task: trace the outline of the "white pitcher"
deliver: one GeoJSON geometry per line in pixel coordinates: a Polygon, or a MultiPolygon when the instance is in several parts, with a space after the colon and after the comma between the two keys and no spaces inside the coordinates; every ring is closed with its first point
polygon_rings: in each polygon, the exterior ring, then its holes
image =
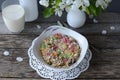
{"type": "Polygon", "coordinates": [[[26,22],[30,22],[36,20],[38,17],[38,7],[37,0],[19,0],[20,5],[22,5],[24,7],[25,11],[25,20],[26,22]]]}

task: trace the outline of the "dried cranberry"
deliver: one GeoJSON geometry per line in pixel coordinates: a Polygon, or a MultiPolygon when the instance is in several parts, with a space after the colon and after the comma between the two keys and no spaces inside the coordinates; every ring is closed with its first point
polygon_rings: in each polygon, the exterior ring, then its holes
{"type": "Polygon", "coordinates": [[[53,49],[54,50],[58,49],[58,46],[54,46],[53,49]]]}
{"type": "Polygon", "coordinates": [[[67,62],[69,60],[65,58],[64,57],[63,62],[67,62]]]}

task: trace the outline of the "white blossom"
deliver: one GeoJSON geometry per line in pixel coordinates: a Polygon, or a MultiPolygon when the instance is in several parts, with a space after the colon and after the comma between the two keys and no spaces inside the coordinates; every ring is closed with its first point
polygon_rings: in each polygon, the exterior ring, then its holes
{"type": "Polygon", "coordinates": [[[109,3],[113,0],[97,0],[95,6],[96,4],[96,8],[97,7],[101,6],[103,10],[104,9],[107,8],[108,4],[109,3]]]}
{"type": "Polygon", "coordinates": [[[97,0],[96,3],[96,7],[97,7],[101,6],[104,10],[105,9],[107,5],[106,4],[104,0],[97,0]]]}
{"type": "Polygon", "coordinates": [[[66,12],[70,12],[69,11],[71,7],[72,6],[66,6],[65,9],[66,12]]]}
{"type": "Polygon", "coordinates": [[[94,23],[98,23],[98,20],[94,18],[93,21],[94,23]]]}
{"type": "Polygon", "coordinates": [[[67,5],[71,5],[72,4],[74,0],[66,0],[66,3],[67,5]]]}
{"type": "Polygon", "coordinates": [[[102,30],[102,32],[100,32],[104,35],[107,34],[107,30],[102,30]]]}
{"type": "MultiPolygon", "coordinates": [[[[57,6],[56,4],[56,0],[51,1],[51,4],[49,0],[41,0],[39,1],[40,5],[47,7],[49,7],[55,9],[55,15],[61,16],[62,15],[62,11],[66,10],[64,11],[69,12],[69,11],[72,7],[73,9],[76,8],[80,8],[80,6],[82,11],[86,11],[86,8],[90,6],[91,4],[90,5],[90,0],[61,0],[61,2],[57,3],[57,6]]],[[[94,5],[97,7],[101,7],[103,9],[107,8],[109,4],[112,0],[95,0],[96,2],[94,5]]]]}
{"type": "Polygon", "coordinates": [[[62,15],[62,10],[58,8],[56,8],[55,11],[55,15],[58,15],[60,18],[62,15]]]}
{"type": "Polygon", "coordinates": [[[112,30],[115,30],[115,26],[110,26],[111,31],[112,30]]]}
{"type": "Polygon", "coordinates": [[[21,57],[16,57],[16,59],[18,62],[22,62],[23,60],[23,58],[21,57]]]}
{"type": "Polygon", "coordinates": [[[84,5],[88,7],[90,4],[89,0],[83,0],[84,4],[84,5]]]}
{"type": "Polygon", "coordinates": [[[105,0],[106,3],[108,3],[112,2],[112,0],[105,0]]]}
{"type": "Polygon", "coordinates": [[[4,56],[7,56],[11,53],[9,51],[5,51],[3,52],[4,56]]]}
{"type": "Polygon", "coordinates": [[[90,6],[90,4],[89,0],[74,0],[72,7],[73,8],[78,8],[82,7],[82,10],[85,11],[86,9],[86,7],[90,6]]]}
{"type": "Polygon", "coordinates": [[[78,8],[83,5],[83,4],[82,0],[75,0],[73,3],[72,8],[78,8]]]}
{"type": "Polygon", "coordinates": [[[41,26],[40,25],[36,25],[37,29],[41,29],[41,26]]]}
{"type": "Polygon", "coordinates": [[[47,7],[49,6],[49,0],[40,0],[39,3],[44,6],[47,7]]]}
{"type": "Polygon", "coordinates": [[[60,8],[60,9],[64,10],[65,6],[66,7],[65,3],[62,2],[59,4],[60,8]]]}

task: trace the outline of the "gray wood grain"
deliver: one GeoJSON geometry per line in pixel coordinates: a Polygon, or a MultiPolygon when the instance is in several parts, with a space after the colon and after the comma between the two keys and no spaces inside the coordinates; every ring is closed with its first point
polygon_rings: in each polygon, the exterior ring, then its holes
{"type": "Polygon", "coordinates": [[[34,35],[0,35],[0,48],[26,48],[30,47],[31,44],[33,39],[35,38],[34,35]]]}
{"type": "MultiPolygon", "coordinates": [[[[108,31],[107,32],[106,36],[107,35],[120,35],[120,26],[119,28],[120,24],[120,23],[103,23],[93,24],[87,23],[82,27],[77,29],[71,28],[69,25],[67,28],[71,29],[83,34],[90,35],[103,35],[102,32],[104,30],[108,31]],[[112,30],[109,28],[113,26],[115,29],[116,30],[112,30]]],[[[46,28],[53,25],[57,25],[57,23],[46,23],[48,24],[44,23],[27,23],[25,27],[25,28],[21,34],[29,34],[34,33],[35,34],[39,34],[46,28]],[[35,26],[37,25],[40,25],[41,27],[41,29],[39,29],[35,26]]]]}
{"type": "MultiPolygon", "coordinates": [[[[39,35],[33,35],[35,34],[31,35],[0,35],[0,48],[29,48],[31,46],[33,39],[34,39],[39,35]]],[[[101,48],[105,49],[109,48],[114,49],[119,49],[120,47],[119,43],[120,45],[120,36],[107,36],[95,35],[91,36],[93,35],[85,35],[85,36],[88,40],[90,45],[91,45],[99,49],[101,48]]]]}
{"type": "MultiPolygon", "coordinates": [[[[119,28],[120,24],[120,23],[101,23],[103,24],[99,23],[97,24],[86,24],[82,27],[77,29],[72,28],[68,26],[67,28],[74,30],[82,34],[91,35],[103,35],[102,32],[104,30],[108,31],[107,32],[106,36],[107,35],[120,35],[120,26],[119,28]],[[113,26],[115,29],[116,30],[112,30],[109,28],[113,26]]],[[[26,23],[25,28],[20,34],[35,34],[40,35],[38,34],[42,33],[42,31],[48,27],[53,25],[57,25],[57,23],[46,23],[48,24],[44,23],[26,23]],[[35,26],[39,25],[42,27],[39,29],[35,26]]],[[[0,34],[14,34],[16,33],[11,33],[2,22],[0,25],[1,25],[0,28],[1,26],[0,30],[0,34]]]]}
{"type": "MultiPolygon", "coordinates": [[[[119,51],[120,53],[120,49],[101,49],[97,50],[100,52],[97,52],[93,49],[91,47],[91,49],[93,53],[92,56],[93,54],[92,60],[90,62],[90,66],[87,71],[86,71],[82,73],[81,74],[77,79],[79,78],[82,79],[104,79],[102,78],[108,79],[115,78],[117,78],[115,79],[120,78],[120,68],[119,70],[120,62],[120,58],[119,58],[120,56],[119,51]]],[[[7,77],[14,78],[18,79],[16,78],[28,79],[26,78],[33,79],[40,79],[41,77],[29,66],[28,61],[27,49],[7,49],[10,53],[10,55],[8,56],[4,56],[3,53],[6,49],[0,49],[0,77],[6,78],[7,77]],[[23,59],[23,61],[22,62],[18,62],[16,61],[16,57],[22,57],[23,59]]]]}
{"type": "MultiPolygon", "coordinates": [[[[100,16],[96,17],[95,18],[100,22],[107,22],[105,23],[109,22],[113,22],[111,23],[117,22],[115,23],[120,22],[119,17],[120,19],[120,13],[108,12],[110,13],[106,12],[103,12],[100,16]]],[[[46,22],[55,22],[59,20],[62,21],[66,21],[66,13],[64,13],[62,17],[54,16],[52,16],[48,18],[44,18],[42,14],[40,12],[38,19],[32,22],[36,22],[34,23],[39,22],[37,23],[46,22]]],[[[3,22],[2,15],[1,11],[0,14],[0,22],[3,22]]],[[[87,16],[87,22],[93,22],[93,20],[88,18],[88,14],[87,16]]]]}
{"type": "MultiPolygon", "coordinates": [[[[11,78],[3,78],[5,79],[1,78],[0,79],[1,80],[52,80],[50,79],[33,79],[29,78],[31,79],[27,78],[29,79],[23,79],[11,78]]],[[[73,79],[76,80],[119,80],[117,79],[84,79],[80,78],[82,79],[73,79]]]]}
{"type": "MultiPolygon", "coordinates": [[[[120,13],[108,12],[110,13],[106,12],[103,12],[102,14],[96,17],[93,18],[95,18],[100,22],[107,22],[105,23],[109,22],[113,22],[112,23],[116,22],[120,22],[119,17],[120,19],[120,13]]],[[[41,12],[39,15],[39,18],[34,22],[56,22],[58,20],[62,21],[66,21],[66,13],[63,14],[62,17],[54,16],[54,15],[48,18],[44,18],[41,12]]],[[[93,21],[91,18],[90,20],[87,14],[87,23],[93,23],[93,21]]]]}
{"type": "MultiPolygon", "coordinates": [[[[108,34],[107,32],[107,35],[120,35],[120,26],[119,28],[120,24],[120,14],[118,13],[102,13],[104,14],[99,17],[97,17],[97,18],[99,22],[97,23],[93,23],[92,20],[89,20],[89,22],[85,22],[87,23],[82,27],[77,29],[74,29],[70,27],[67,27],[72,29],[83,34],[91,35],[95,34],[97,35],[101,35],[102,30],[107,30],[108,34]],[[111,26],[115,27],[115,30],[111,30],[110,28],[111,26]]],[[[45,19],[40,17],[39,20],[29,23],[27,23],[25,24],[25,28],[21,34],[39,34],[46,28],[52,25],[56,25],[57,24],[57,20],[60,20],[54,16],[49,19],[45,19]],[[35,26],[37,25],[40,25],[41,27],[41,29],[39,29],[35,26]]],[[[0,14],[0,34],[13,34],[15,33],[11,33],[7,28],[4,23],[2,19],[2,17],[0,14]]],[[[59,18],[63,20],[61,20],[63,23],[65,19],[61,18],[59,18]]]]}
{"type": "MultiPolygon", "coordinates": [[[[88,39],[90,48],[93,54],[92,60],[90,62],[90,66],[87,71],[83,72],[77,79],[77,80],[81,79],[86,80],[94,80],[99,79],[101,80],[106,79],[110,80],[111,79],[120,79],[120,53],[120,29],[120,13],[104,13],[97,17],[95,18],[100,22],[96,23],[93,23],[93,21],[89,19],[88,18],[86,23],[83,27],[76,29],[75,29],[68,27],[69,28],[74,30],[82,34],[88,39]],[[107,34],[105,35],[101,34],[102,30],[107,30],[107,34]],[[110,27],[113,26],[115,27],[115,30],[111,30],[110,27]]],[[[33,22],[25,24],[25,29],[19,34],[12,33],[8,31],[2,19],[2,16],[0,12],[0,80],[42,80],[40,79],[47,80],[42,78],[36,73],[36,71],[32,69],[29,65],[29,59],[27,53],[28,48],[30,47],[34,38],[40,35],[43,30],[49,26],[54,25],[56,25],[57,20],[59,20],[65,22],[66,22],[65,15],[61,18],[60,18],[53,16],[47,19],[45,19],[40,15],[39,19],[33,22]],[[9,56],[4,56],[3,53],[6,49],[7,50],[11,53],[10,54],[9,56]],[[23,59],[23,61],[22,62],[18,62],[16,61],[16,57],[22,57],[23,59]],[[42,29],[39,29],[35,26],[40,24],[41,28],[42,29]]]]}
{"type": "Polygon", "coordinates": [[[49,79],[23,79],[11,78],[0,78],[0,80],[51,80],[49,79]]]}
{"type": "Polygon", "coordinates": [[[116,49],[114,48],[119,49],[120,48],[119,43],[120,45],[120,36],[104,36],[94,35],[92,36],[86,36],[89,42],[89,44],[99,49],[101,48],[105,49],[109,48],[107,49],[116,49]]]}

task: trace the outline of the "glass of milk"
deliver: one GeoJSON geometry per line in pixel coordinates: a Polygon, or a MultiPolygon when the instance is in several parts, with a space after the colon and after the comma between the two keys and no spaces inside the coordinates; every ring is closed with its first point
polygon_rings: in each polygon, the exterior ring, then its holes
{"type": "Polygon", "coordinates": [[[19,1],[17,0],[5,0],[2,4],[2,15],[4,22],[8,29],[9,30],[12,32],[16,33],[20,33],[24,28],[25,20],[25,13],[24,9],[20,4],[19,6],[19,1]]]}

